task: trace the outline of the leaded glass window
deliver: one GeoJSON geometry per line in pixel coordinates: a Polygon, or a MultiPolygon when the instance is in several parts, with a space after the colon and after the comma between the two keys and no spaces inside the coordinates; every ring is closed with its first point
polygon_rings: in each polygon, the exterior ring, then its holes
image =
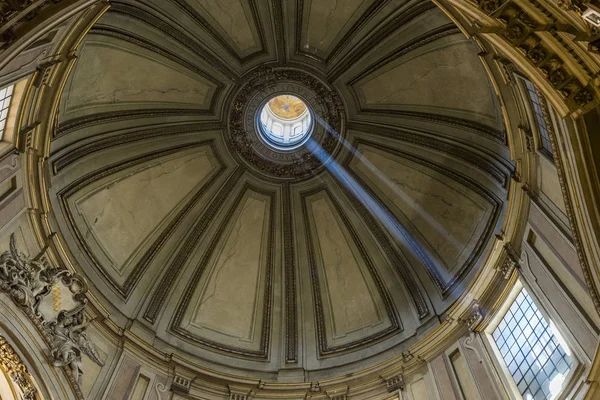
{"type": "Polygon", "coordinates": [[[568,349],[563,346],[525,289],[523,288],[499,324],[493,332],[492,336],[507,367],[519,391],[525,400],[539,400],[554,399],[561,390],[565,379],[574,364],[574,360],[567,354],[568,349]]]}
{"type": "Polygon", "coordinates": [[[9,109],[10,104],[14,86],[10,86],[5,88],[0,89],[0,141],[4,135],[5,126],[7,121],[9,109]]]}
{"type": "Polygon", "coordinates": [[[532,105],[535,116],[540,137],[541,151],[544,155],[553,160],[553,154],[549,131],[544,116],[544,112],[542,102],[544,99],[539,96],[537,88],[529,81],[525,79],[525,82],[532,105]]]}

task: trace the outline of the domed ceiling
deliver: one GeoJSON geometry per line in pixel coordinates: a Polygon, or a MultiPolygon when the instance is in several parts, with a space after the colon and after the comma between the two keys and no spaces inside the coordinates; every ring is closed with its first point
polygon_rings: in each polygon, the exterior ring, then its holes
{"type": "MultiPolygon", "coordinates": [[[[329,376],[355,371],[402,352],[434,328],[454,301],[464,292],[486,258],[493,235],[501,230],[511,167],[499,105],[474,42],[469,41],[432,2],[416,0],[259,1],[255,0],[145,0],[115,2],[84,38],[62,97],[56,132],[52,142],[47,184],[55,214],[50,221],[115,324],[138,335],[156,348],[221,371],[273,379],[287,370],[329,376]],[[294,150],[277,150],[260,138],[257,114],[268,101],[281,94],[298,97],[309,107],[315,123],[308,141],[294,150]]],[[[284,110],[298,106],[271,102],[284,110]]]]}

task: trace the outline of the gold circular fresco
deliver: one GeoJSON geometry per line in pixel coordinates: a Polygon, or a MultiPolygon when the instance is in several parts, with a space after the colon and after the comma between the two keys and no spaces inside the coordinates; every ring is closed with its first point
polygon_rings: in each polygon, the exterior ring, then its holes
{"type": "Polygon", "coordinates": [[[269,107],[274,114],[279,117],[285,119],[294,119],[298,118],[303,115],[307,108],[306,104],[302,100],[295,96],[291,95],[280,95],[275,97],[269,101],[269,107]]]}

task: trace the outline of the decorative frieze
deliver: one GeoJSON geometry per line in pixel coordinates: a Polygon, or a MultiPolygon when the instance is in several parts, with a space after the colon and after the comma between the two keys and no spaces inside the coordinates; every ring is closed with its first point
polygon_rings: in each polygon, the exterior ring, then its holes
{"type": "Polygon", "coordinates": [[[307,178],[322,170],[325,162],[340,149],[345,125],[345,116],[342,102],[337,93],[323,82],[310,74],[298,70],[264,67],[256,70],[245,76],[232,103],[229,119],[229,129],[226,137],[228,145],[238,157],[252,168],[271,177],[287,179],[307,178]],[[315,125],[311,137],[311,145],[319,149],[319,157],[306,145],[293,152],[287,153],[276,151],[263,143],[259,136],[256,116],[264,100],[277,93],[296,92],[324,122],[315,125]]]}
{"type": "Polygon", "coordinates": [[[345,389],[339,389],[328,391],[326,391],[326,394],[329,399],[330,400],[347,400],[347,394],[348,388],[343,388],[345,389]]]}

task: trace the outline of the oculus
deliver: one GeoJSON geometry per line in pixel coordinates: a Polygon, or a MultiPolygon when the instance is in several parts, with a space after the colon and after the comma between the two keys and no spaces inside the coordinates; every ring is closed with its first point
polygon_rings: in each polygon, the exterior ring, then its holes
{"type": "Polygon", "coordinates": [[[259,110],[257,117],[257,124],[260,137],[267,145],[277,150],[284,151],[288,151],[296,149],[307,141],[311,135],[313,128],[313,120],[312,112],[303,100],[296,96],[289,94],[282,94],[274,97],[267,101],[259,110]]]}

